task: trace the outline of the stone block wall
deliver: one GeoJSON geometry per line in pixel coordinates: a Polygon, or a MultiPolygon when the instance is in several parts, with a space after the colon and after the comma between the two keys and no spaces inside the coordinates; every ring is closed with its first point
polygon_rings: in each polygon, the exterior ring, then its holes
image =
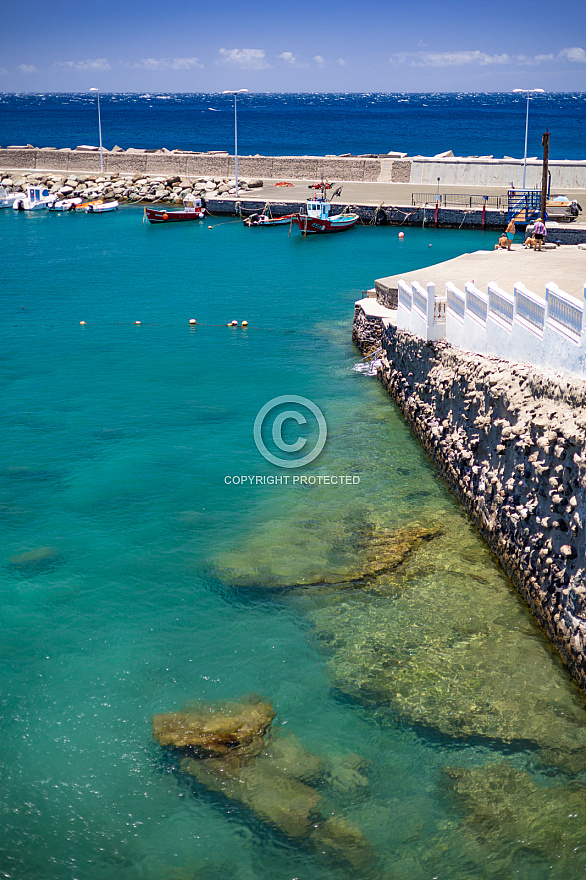
{"type": "Polygon", "coordinates": [[[385,322],[382,338],[383,363],[379,376],[439,471],[472,518],[582,688],[586,690],[586,584],[585,580],[586,460],[586,384],[561,373],[549,374],[524,365],[468,353],[444,342],[428,343],[385,322]]]}

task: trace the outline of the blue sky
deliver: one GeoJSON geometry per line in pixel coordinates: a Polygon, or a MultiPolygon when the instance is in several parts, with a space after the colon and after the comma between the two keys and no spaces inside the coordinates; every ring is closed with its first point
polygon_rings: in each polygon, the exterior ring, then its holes
{"type": "Polygon", "coordinates": [[[302,91],[509,91],[515,88],[543,88],[549,91],[586,91],[586,0],[566,0],[558,7],[549,0],[483,4],[462,0],[404,0],[295,0],[256,0],[250,3],[210,0],[100,0],[91,4],[69,0],[20,0],[19,4],[2,4],[2,50],[0,54],[0,91],[83,91],[93,86],[103,91],[162,91],[213,92],[237,87],[257,92],[302,91]]]}

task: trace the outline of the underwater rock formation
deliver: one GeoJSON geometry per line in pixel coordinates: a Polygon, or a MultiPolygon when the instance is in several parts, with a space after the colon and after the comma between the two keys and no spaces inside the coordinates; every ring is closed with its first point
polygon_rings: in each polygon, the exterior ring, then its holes
{"type": "Polygon", "coordinates": [[[415,523],[401,529],[389,529],[366,522],[356,523],[342,523],[337,534],[327,534],[323,545],[316,544],[314,535],[298,525],[293,538],[286,546],[278,546],[279,551],[271,559],[265,552],[259,564],[259,554],[249,545],[245,551],[231,554],[229,559],[230,567],[219,566],[214,572],[222,581],[236,586],[269,588],[350,587],[366,585],[382,575],[398,569],[423,543],[441,535],[441,529],[437,524],[426,525],[415,523]]]}
{"type": "Polygon", "coordinates": [[[42,546],[29,551],[18,554],[10,558],[8,566],[10,570],[24,575],[31,575],[40,574],[53,569],[63,561],[62,554],[56,548],[49,546],[42,546]]]}
{"type": "Polygon", "coordinates": [[[171,746],[175,748],[187,748],[213,755],[224,755],[230,751],[244,747],[250,747],[260,742],[276,714],[271,705],[253,696],[240,703],[228,703],[212,706],[199,705],[194,708],[176,712],[155,715],[152,722],[154,738],[163,746],[171,746]]]}
{"type": "Polygon", "coordinates": [[[253,696],[240,702],[202,706],[180,712],[156,715],[153,719],[153,736],[163,746],[179,750],[179,768],[207,789],[246,807],[261,821],[289,837],[357,866],[363,864],[368,855],[368,846],[358,826],[325,806],[325,798],[315,786],[330,780],[345,780],[346,792],[368,782],[358,771],[364,764],[357,755],[342,756],[328,771],[322,758],[306,751],[296,736],[269,731],[275,713],[271,704],[253,696]]]}
{"type": "Polygon", "coordinates": [[[502,762],[480,767],[465,768],[455,767],[444,768],[446,786],[464,809],[465,815],[461,828],[472,844],[492,854],[498,849],[506,851],[522,851],[525,860],[537,857],[545,860],[548,867],[554,859],[559,869],[563,866],[568,877],[580,877],[586,868],[586,851],[584,847],[584,817],[586,809],[586,789],[573,782],[564,786],[537,783],[528,773],[516,769],[502,762]]]}

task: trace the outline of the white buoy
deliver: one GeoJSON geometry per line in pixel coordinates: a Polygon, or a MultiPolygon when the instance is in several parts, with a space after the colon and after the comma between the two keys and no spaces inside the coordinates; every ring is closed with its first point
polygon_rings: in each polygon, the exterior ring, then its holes
{"type": "Polygon", "coordinates": [[[80,325],[85,325],[86,323],[86,322],[82,320],[81,322],[80,320],[80,325]]]}
{"type": "Polygon", "coordinates": [[[242,320],[242,327],[247,327],[248,325],[248,321],[244,320],[243,322],[242,320]]]}
{"type": "Polygon", "coordinates": [[[142,323],[139,321],[135,321],[135,325],[139,325],[142,323]]]}
{"type": "Polygon", "coordinates": [[[404,232],[399,232],[398,237],[401,239],[405,238],[404,237],[404,232]]]}
{"type": "Polygon", "coordinates": [[[192,318],[192,319],[189,320],[189,324],[191,325],[195,325],[197,322],[195,321],[197,320],[192,318]]]}

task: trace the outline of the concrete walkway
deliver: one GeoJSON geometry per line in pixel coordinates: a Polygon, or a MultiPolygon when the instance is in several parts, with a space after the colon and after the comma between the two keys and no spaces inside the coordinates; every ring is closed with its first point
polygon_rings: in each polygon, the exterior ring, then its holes
{"type": "Polygon", "coordinates": [[[513,245],[513,250],[479,251],[423,268],[378,279],[376,284],[389,291],[396,290],[400,278],[411,284],[415,280],[424,286],[429,282],[436,283],[436,295],[443,297],[446,282],[450,281],[463,291],[465,282],[473,282],[475,286],[486,292],[488,282],[495,282],[503,289],[512,295],[515,282],[521,282],[535,294],[545,298],[545,285],[553,281],[565,292],[583,302],[586,283],[586,249],[576,246],[548,247],[540,252],[526,249],[521,245],[513,245]]]}
{"type": "MultiPolygon", "coordinates": [[[[435,204],[435,188],[424,185],[416,185],[408,183],[359,182],[351,181],[332,180],[332,191],[342,185],[342,195],[333,200],[334,204],[355,204],[376,206],[380,204],[400,206],[411,206],[413,194],[425,192],[431,195],[430,206],[435,204]]],[[[265,179],[263,187],[252,191],[239,193],[243,204],[248,198],[298,202],[308,198],[310,193],[307,181],[284,179],[294,184],[290,187],[275,187],[278,181],[265,179]]],[[[440,188],[440,194],[454,194],[503,196],[506,210],[507,187],[468,186],[456,185],[442,186],[440,188]]],[[[584,209],[578,218],[578,222],[586,222],[586,190],[567,190],[568,197],[577,200],[584,209]]],[[[559,194],[552,191],[552,196],[559,194]]],[[[574,223],[564,225],[574,226],[574,223]]]]}

